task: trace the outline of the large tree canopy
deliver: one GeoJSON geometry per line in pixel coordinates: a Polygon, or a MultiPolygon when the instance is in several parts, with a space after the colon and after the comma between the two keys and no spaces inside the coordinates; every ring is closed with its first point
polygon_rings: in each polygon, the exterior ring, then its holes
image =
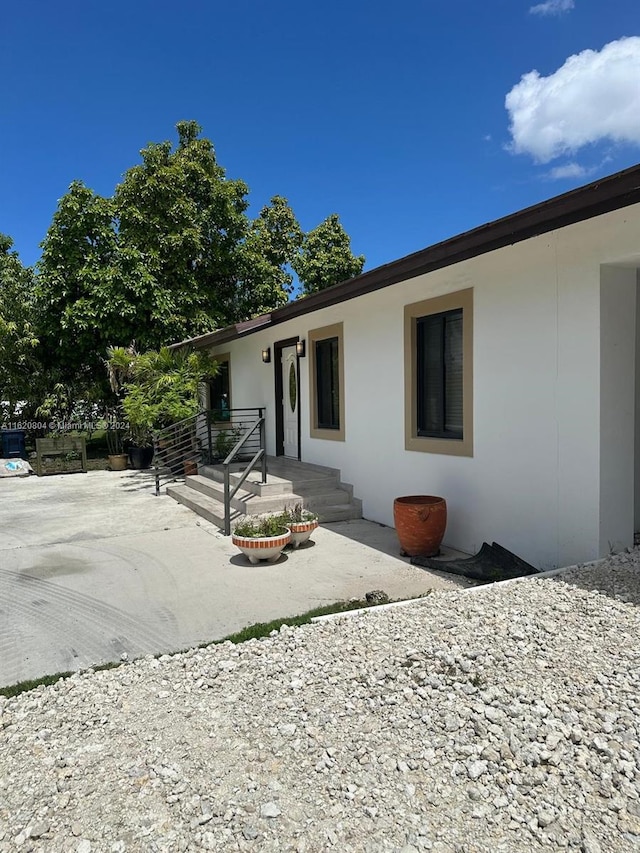
{"type": "Polygon", "coordinates": [[[95,194],[80,182],[74,182],[60,202],[44,242],[36,288],[37,321],[43,356],[54,380],[79,385],[90,384],[104,373],[103,359],[112,340],[129,340],[133,330],[140,331],[152,328],[145,311],[145,294],[152,289],[146,267],[138,253],[120,247],[115,222],[113,201],[95,194]]]}
{"type": "Polygon", "coordinates": [[[334,214],[305,237],[286,199],[275,195],[253,221],[247,215],[248,189],[244,181],[229,179],[217,161],[212,142],[200,136],[201,129],[193,120],[177,123],[178,143],[152,143],[141,151],[141,163],[126,171],[112,198],[99,196],[79,181],[73,182],[59,205],[42,246],[43,252],[37,268],[36,311],[38,337],[53,381],[83,387],[104,379],[104,358],[108,346],[127,346],[134,341],[138,350],[153,349],[264,313],[286,303],[292,294],[294,269],[306,294],[359,273],[364,259],[351,255],[348,238],[334,214]]]}
{"type": "Polygon", "coordinates": [[[211,141],[199,137],[200,127],[194,122],[180,122],[177,126],[179,137],[178,147],[173,151],[170,143],[152,144],[142,151],[142,164],[130,169],[115,192],[115,206],[118,219],[120,246],[141,254],[152,285],[150,322],[161,326],[165,342],[207,331],[228,319],[229,306],[233,305],[235,286],[242,268],[243,243],[251,225],[246,215],[248,187],[241,180],[226,180],[224,169],[217,164],[211,141]]]}

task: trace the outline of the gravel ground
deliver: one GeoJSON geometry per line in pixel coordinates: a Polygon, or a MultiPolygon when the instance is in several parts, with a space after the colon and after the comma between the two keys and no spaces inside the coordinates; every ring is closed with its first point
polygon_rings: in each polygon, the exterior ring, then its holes
{"type": "Polygon", "coordinates": [[[230,643],[157,660],[145,659],[108,672],[83,673],[0,704],[0,851],[301,851],[386,851],[456,853],[574,850],[584,853],[615,853],[640,849],[640,551],[554,579],[537,579],[471,592],[437,592],[420,604],[292,629],[285,627],[270,638],[233,647],[230,643]]]}

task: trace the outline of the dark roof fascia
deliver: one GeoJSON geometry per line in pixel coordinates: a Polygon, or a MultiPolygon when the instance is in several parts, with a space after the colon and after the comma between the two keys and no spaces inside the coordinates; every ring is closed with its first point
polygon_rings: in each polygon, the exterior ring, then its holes
{"type": "Polygon", "coordinates": [[[630,168],[489,223],[364,273],[359,276],[288,304],[266,315],[173,345],[175,347],[190,345],[198,348],[222,344],[254,332],[267,326],[273,326],[312,312],[331,306],[504,247],[640,202],[640,164],[630,168]]]}

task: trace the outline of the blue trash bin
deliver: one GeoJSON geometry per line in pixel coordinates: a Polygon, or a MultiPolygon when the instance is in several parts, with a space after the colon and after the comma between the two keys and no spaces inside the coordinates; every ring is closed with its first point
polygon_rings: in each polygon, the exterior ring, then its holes
{"type": "Polygon", "coordinates": [[[15,429],[1,429],[1,442],[2,458],[6,459],[13,458],[18,458],[27,459],[25,445],[25,430],[15,429]]]}

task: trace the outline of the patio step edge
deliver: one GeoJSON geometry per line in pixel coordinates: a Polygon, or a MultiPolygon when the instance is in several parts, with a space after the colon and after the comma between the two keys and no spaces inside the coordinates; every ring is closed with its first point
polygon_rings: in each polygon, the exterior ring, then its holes
{"type": "MultiPolygon", "coordinates": [[[[309,494],[299,493],[286,493],[272,494],[260,496],[253,492],[239,489],[231,500],[232,508],[252,514],[269,513],[275,513],[299,503],[305,507],[319,512],[321,507],[328,505],[345,505],[352,502],[361,512],[361,507],[346,489],[339,489],[333,484],[327,484],[326,490],[321,492],[313,492],[309,494]]],[[[185,485],[223,504],[224,500],[223,485],[202,475],[193,475],[185,478],[185,485]]]]}
{"type": "MultiPolygon", "coordinates": [[[[194,512],[222,529],[224,526],[224,505],[219,501],[195,490],[184,484],[177,485],[168,485],[166,489],[167,495],[194,512]]],[[[232,522],[236,520],[243,514],[237,510],[232,511],[232,522]]]]}
{"type": "MultiPolygon", "coordinates": [[[[268,483],[259,482],[260,474],[259,469],[254,469],[245,480],[243,484],[244,489],[260,496],[276,495],[290,493],[294,494],[303,493],[311,494],[325,491],[330,488],[340,488],[339,475],[329,472],[313,472],[321,475],[317,477],[305,477],[303,470],[293,478],[280,475],[285,473],[268,471],[268,483]]],[[[207,466],[199,468],[199,475],[214,483],[223,484],[224,478],[222,470],[215,466],[207,466]]],[[[231,471],[230,478],[232,485],[239,480],[240,474],[236,471],[231,471]]]]}

